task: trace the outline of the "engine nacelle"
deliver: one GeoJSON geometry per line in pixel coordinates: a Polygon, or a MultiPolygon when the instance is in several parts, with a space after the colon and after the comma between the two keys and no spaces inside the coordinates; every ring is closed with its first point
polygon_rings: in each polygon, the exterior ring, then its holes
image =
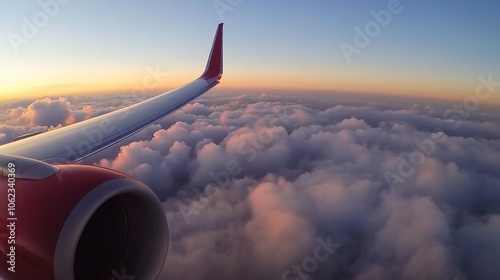
{"type": "Polygon", "coordinates": [[[80,280],[117,279],[156,279],[162,269],[167,254],[169,237],[167,221],[159,199],[147,186],[125,174],[97,166],[71,164],[66,165],[52,165],[39,161],[19,157],[0,155],[0,180],[0,228],[0,278],[25,280],[30,279],[80,280]]]}

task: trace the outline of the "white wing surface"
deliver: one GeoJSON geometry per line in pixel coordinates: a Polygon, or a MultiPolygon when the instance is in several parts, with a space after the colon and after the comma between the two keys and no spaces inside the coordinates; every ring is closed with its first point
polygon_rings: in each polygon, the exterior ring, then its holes
{"type": "Polygon", "coordinates": [[[50,162],[77,162],[90,156],[132,135],[172,113],[218,84],[222,76],[223,70],[223,23],[218,26],[205,71],[199,78],[178,88],[125,108],[55,130],[31,136],[0,146],[0,154],[15,155],[50,162]]]}

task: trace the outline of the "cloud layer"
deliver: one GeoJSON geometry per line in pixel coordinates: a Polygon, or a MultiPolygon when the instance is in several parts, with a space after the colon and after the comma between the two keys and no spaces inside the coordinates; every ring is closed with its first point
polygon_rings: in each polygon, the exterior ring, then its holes
{"type": "Polygon", "coordinates": [[[351,101],[351,105],[340,105],[332,99],[265,95],[209,96],[185,107],[161,123],[163,129],[155,132],[152,138],[122,146],[118,156],[100,161],[101,165],[122,170],[145,181],[167,200],[165,205],[171,228],[172,242],[165,275],[177,279],[345,279],[493,279],[500,273],[495,264],[500,256],[499,250],[500,188],[499,172],[500,160],[498,117],[483,111],[461,121],[459,129],[455,129],[456,122],[443,119],[440,104],[419,104],[395,105],[388,103],[365,103],[351,101]],[[318,239],[330,237],[340,245],[337,252],[310,273],[314,263],[303,261],[312,255],[318,239]],[[414,171],[401,174],[398,169],[403,163],[408,164],[414,171]],[[411,161],[415,151],[424,156],[422,160],[411,161]]]}
{"type": "MultiPolygon", "coordinates": [[[[496,111],[484,106],[467,117],[448,121],[442,116],[453,105],[422,100],[394,103],[383,99],[334,96],[261,94],[227,95],[208,94],[135,136],[132,141],[108,150],[94,158],[95,163],[131,174],[152,187],[163,201],[170,228],[171,242],[164,275],[165,279],[415,279],[497,279],[500,269],[497,264],[500,257],[500,118],[496,111]]],[[[4,120],[12,113],[21,116],[19,122],[0,127],[5,139],[36,126],[42,127],[63,125],[123,106],[132,99],[107,96],[97,102],[76,98],[44,99],[5,108],[4,120]],[[55,108],[59,114],[47,116],[46,112],[55,108]]]]}

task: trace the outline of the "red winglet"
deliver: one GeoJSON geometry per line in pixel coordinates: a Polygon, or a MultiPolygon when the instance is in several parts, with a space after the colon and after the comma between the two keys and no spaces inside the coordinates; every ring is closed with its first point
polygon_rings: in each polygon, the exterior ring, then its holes
{"type": "Polygon", "coordinates": [[[223,23],[220,23],[217,29],[212,48],[206,67],[205,72],[199,77],[208,80],[216,79],[217,81],[221,79],[223,71],[223,23]]]}

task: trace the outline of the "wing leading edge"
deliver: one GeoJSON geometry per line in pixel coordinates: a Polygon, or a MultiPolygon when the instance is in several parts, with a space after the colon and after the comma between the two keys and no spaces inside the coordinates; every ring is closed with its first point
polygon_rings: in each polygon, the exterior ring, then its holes
{"type": "Polygon", "coordinates": [[[207,64],[204,73],[197,79],[178,88],[128,107],[103,115],[58,129],[19,140],[0,146],[0,154],[6,154],[26,157],[49,162],[77,162],[86,158],[134,134],[170,114],[196,98],[218,84],[222,77],[223,67],[223,23],[218,26],[207,64]]]}

